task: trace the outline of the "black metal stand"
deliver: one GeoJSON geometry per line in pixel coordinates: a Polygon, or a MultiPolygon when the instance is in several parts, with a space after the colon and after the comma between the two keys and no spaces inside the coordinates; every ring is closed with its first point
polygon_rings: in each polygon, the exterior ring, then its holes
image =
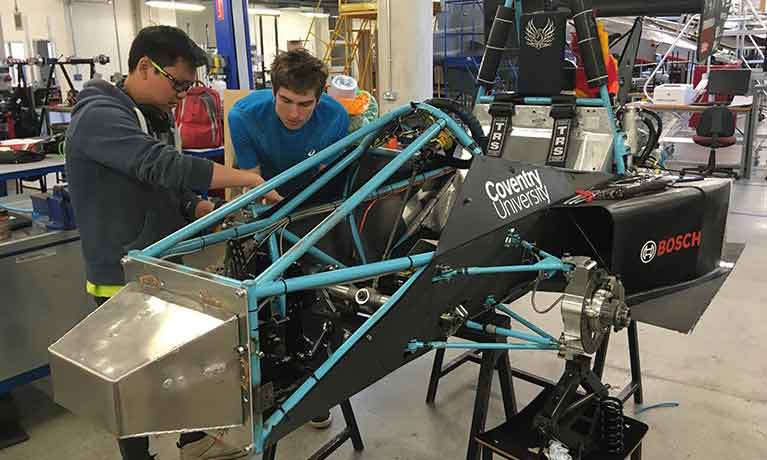
{"type": "MultiPolygon", "coordinates": [[[[327,458],[348,440],[351,439],[353,447],[355,451],[362,451],[364,447],[362,439],[350,401],[348,399],[339,404],[346,424],[345,429],[324,445],[311,456],[307,460],[323,460],[327,458]]],[[[263,460],[275,460],[277,447],[277,443],[275,443],[265,449],[263,456],[263,460]]]]}
{"type": "Polygon", "coordinates": [[[707,165],[703,166],[702,165],[693,167],[683,168],[681,172],[685,173],[690,172],[708,177],[714,177],[733,178],[737,180],[741,177],[734,167],[721,167],[716,165],[716,149],[711,148],[709,154],[707,165]]]}
{"type": "Polygon", "coordinates": [[[7,447],[27,441],[29,437],[20,424],[20,416],[10,393],[0,393],[0,450],[7,447]]]}
{"type": "MultiPolygon", "coordinates": [[[[433,404],[435,400],[439,379],[456,369],[466,362],[480,363],[480,367],[467,452],[467,460],[479,460],[480,448],[474,437],[485,430],[488,409],[493,377],[493,373],[497,371],[503,399],[506,418],[513,417],[517,412],[517,407],[513,385],[512,370],[507,351],[490,350],[480,351],[474,350],[466,352],[443,367],[445,349],[438,349],[435,353],[435,357],[428,387],[426,400],[427,404],[433,404]]],[[[488,335],[463,328],[456,333],[456,337],[477,342],[487,342],[488,335]]],[[[510,320],[506,315],[494,314],[488,322],[500,327],[510,328],[510,320]]],[[[494,341],[501,343],[507,342],[505,338],[494,336],[494,341]]]]}
{"type": "MultiPolygon", "coordinates": [[[[580,363],[579,371],[575,373],[575,362],[569,362],[566,367],[565,374],[559,382],[554,382],[515,368],[510,371],[513,376],[547,389],[562,389],[564,384],[569,384],[576,377],[580,376],[591,385],[591,393],[595,393],[598,389],[596,385],[603,375],[609,343],[610,335],[606,335],[595,356],[593,366],[590,371],[583,370],[584,363],[580,363]]],[[[637,322],[632,320],[627,329],[631,376],[631,380],[616,397],[624,403],[633,396],[635,404],[643,404],[643,396],[637,327],[637,322]]],[[[514,448],[504,450],[499,448],[499,438],[510,436],[517,438],[524,438],[527,434],[519,432],[517,427],[509,428],[508,417],[507,422],[496,428],[478,436],[483,460],[491,460],[494,454],[513,459],[524,458],[523,453],[519,452],[515,455],[510,453],[514,448]]],[[[646,425],[626,417],[627,431],[627,439],[632,445],[627,454],[634,460],[641,460],[641,441],[647,430],[646,425]]],[[[543,393],[529,406],[536,406],[534,411],[527,407],[521,412],[539,413],[546,410],[545,402],[551,403],[551,399],[542,397],[543,393]]],[[[590,460],[616,460],[624,456],[599,453],[586,457],[590,460]]],[[[581,406],[589,402],[588,398],[582,398],[580,402],[573,405],[581,406]]],[[[574,391],[580,384],[565,388],[574,391]]],[[[479,460],[478,456],[469,460],[479,460]]],[[[548,412],[554,411],[550,406],[548,412]]],[[[573,410],[572,406],[565,411],[573,410]]],[[[531,414],[530,421],[534,419],[531,414]]]]}
{"type": "MultiPolygon", "coordinates": [[[[444,366],[445,349],[436,350],[428,387],[426,401],[429,405],[434,403],[440,378],[448,374],[467,362],[480,364],[480,370],[467,454],[467,460],[479,460],[481,455],[483,460],[492,459],[492,450],[482,449],[475,439],[485,428],[493,371],[497,370],[500,380],[506,418],[509,419],[517,413],[517,408],[513,385],[513,377],[546,388],[554,387],[558,383],[511,366],[507,351],[488,351],[482,352],[475,350],[464,353],[444,366]]],[[[624,403],[633,396],[636,404],[642,404],[643,398],[637,327],[636,321],[631,321],[627,330],[632,381],[617,395],[624,403]]],[[[608,334],[595,355],[592,371],[600,380],[603,376],[610,336],[608,334]]],[[[460,338],[482,342],[482,337],[473,331],[462,329],[455,335],[460,338]]],[[[502,315],[496,315],[492,323],[502,327],[510,327],[510,319],[502,315]]],[[[632,460],[641,460],[641,442],[631,455],[632,460]]]]}

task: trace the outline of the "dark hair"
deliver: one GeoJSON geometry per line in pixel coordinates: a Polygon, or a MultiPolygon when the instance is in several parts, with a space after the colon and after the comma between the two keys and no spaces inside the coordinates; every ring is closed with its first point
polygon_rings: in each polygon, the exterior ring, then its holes
{"type": "Polygon", "coordinates": [[[133,72],[144,55],[163,67],[175,65],[179,59],[189,63],[194,69],[206,63],[206,54],[180,29],[169,26],[149,26],[139,31],[131,46],[128,63],[129,72],[133,72]]]}
{"type": "Polygon", "coordinates": [[[294,92],[304,93],[310,91],[314,91],[318,100],[325,87],[329,74],[326,65],[319,59],[313,56],[305,49],[296,49],[287,52],[283,52],[277,55],[271,66],[271,75],[273,91],[277,92],[282,86],[294,92]]]}

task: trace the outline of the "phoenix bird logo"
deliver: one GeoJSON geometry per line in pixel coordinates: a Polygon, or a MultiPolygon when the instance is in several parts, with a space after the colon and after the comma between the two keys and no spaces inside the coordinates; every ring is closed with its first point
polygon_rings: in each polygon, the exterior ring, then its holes
{"type": "Polygon", "coordinates": [[[540,50],[552,46],[554,41],[556,30],[554,22],[550,19],[548,19],[545,25],[540,29],[535,26],[534,20],[530,20],[525,28],[525,33],[526,43],[531,47],[540,50]]]}

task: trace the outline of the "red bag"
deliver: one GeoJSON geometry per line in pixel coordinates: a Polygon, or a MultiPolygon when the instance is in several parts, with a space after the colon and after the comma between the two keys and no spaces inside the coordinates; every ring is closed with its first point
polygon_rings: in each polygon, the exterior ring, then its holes
{"type": "Polygon", "coordinates": [[[223,143],[223,119],[221,99],[219,94],[216,90],[202,86],[196,86],[189,89],[186,96],[179,104],[176,109],[176,122],[184,149],[196,149],[220,147],[223,143]]]}

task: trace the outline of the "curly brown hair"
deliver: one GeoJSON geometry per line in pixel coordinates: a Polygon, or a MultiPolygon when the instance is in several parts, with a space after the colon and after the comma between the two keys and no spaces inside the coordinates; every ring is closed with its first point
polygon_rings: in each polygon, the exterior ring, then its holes
{"type": "Polygon", "coordinates": [[[321,60],[313,56],[305,49],[301,48],[278,54],[271,66],[271,74],[272,86],[275,93],[282,87],[300,93],[314,91],[318,100],[324,89],[329,75],[327,67],[321,60]]]}

